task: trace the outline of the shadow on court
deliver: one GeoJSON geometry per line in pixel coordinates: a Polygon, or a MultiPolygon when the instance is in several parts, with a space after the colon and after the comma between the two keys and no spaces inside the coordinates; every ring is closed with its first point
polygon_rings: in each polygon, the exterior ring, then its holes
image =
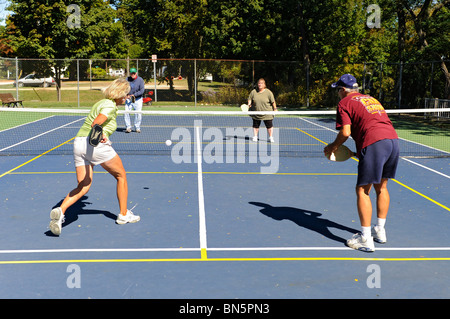
{"type": "Polygon", "coordinates": [[[249,202],[250,204],[263,208],[259,211],[265,215],[278,221],[285,220],[290,220],[299,226],[316,232],[328,238],[344,244],[346,243],[346,239],[340,237],[333,234],[330,230],[330,228],[335,228],[340,230],[347,231],[353,234],[359,232],[356,229],[350,228],[327,219],[321,218],[322,214],[320,213],[292,207],[278,207],[259,202],[249,202]]]}
{"type": "MultiPolygon", "coordinates": [[[[93,203],[87,201],[88,196],[84,196],[79,200],[75,204],[68,208],[65,214],[65,221],[62,226],[63,228],[69,225],[77,220],[80,215],[103,215],[107,218],[111,219],[115,221],[118,216],[108,211],[100,210],[87,209],[85,208],[93,203]]],[[[45,235],[52,237],[57,235],[53,235],[50,230],[45,232],[45,235]]],[[[63,199],[56,204],[51,208],[59,207],[63,201],[63,199]]]]}

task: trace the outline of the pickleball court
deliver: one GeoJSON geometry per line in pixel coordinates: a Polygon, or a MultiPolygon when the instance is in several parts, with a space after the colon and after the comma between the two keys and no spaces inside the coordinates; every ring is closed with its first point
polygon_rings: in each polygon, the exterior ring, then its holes
{"type": "MultiPolygon", "coordinates": [[[[115,225],[118,207],[115,191],[115,180],[100,167],[95,167],[93,184],[88,194],[68,210],[61,236],[53,236],[48,229],[49,213],[76,184],[71,142],[86,114],[45,113],[25,116],[20,112],[1,112],[3,124],[0,133],[0,181],[2,207],[0,217],[1,231],[0,266],[0,298],[87,298],[214,299],[405,298],[449,298],[450,225],[450,171],[448,151],[401,139],[401,149],[405,152],[400,160],[396,179],[389,182],[391,205],[386,226],[388,238],[387,244],[377,244],[374,253],[355,251],[345,246],[345,241],[360,230],[356,207],[355,187],[357,162],[355,158],[340,163],[328,161],[321,152],[325,144],[335,138],[333,116],[275,116],[276,143],[267,143],[263,126],[260,140],[254,144],[248,136],[249,117],[218,114],[148,114],[144,116],[142,134],[124,132],[123,115],[118,118],[119,129],[110,137],[127,170],[130,208],[142,218],[137,224],[115,225]],[[74,266],[79,273],[79,287],[69,287],[74,266]],[[20,123],[11,124],[13,115],[22,118],[20,123]],[[166,139],[172,139],[172,146],[165,145],[166,139]]],[[[441,143],[449,145],[448,132],[441,143]]],[[[345,143],[354,150],[353,140],[345,143]]]]}

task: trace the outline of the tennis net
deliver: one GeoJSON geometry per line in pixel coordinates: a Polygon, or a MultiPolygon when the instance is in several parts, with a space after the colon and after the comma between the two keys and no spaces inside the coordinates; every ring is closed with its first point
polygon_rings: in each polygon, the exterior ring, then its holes
{"type": "MultiPolygon", "coordinates": [[[[111,137],[114,149],[121,155],[184,155],[189,156],[199,150],[212,156],[250,156],[255,152],[263,151],[283,157],[323,157],[323,146],[333,141],[336,136],[335,122],[336,110],[315,111],[242,112],[238,111],[153,111],[129,112],[133,124],[136,112],[142,114],[141,133],[126,133],[124,118],[125,111],[121,110],[117,119],[118,129],[111,137]],[[253,130],[250,115],[274,115],[274,142],[267,141],[269,137],[263,123],[259,131],[259,138],[257,142],[253,142],[253,130]],[[167,139],[172,141],[171,145],[166,144],[167,139]]],[[[72,155],[73,140],[90,110],[71,109],[0,108],[0,156],[34,156],[43,154],[54,155],[72,155]]],[[[401,157],[450,157],[450,108],[436,109],[386,110],[400,138],[401,157]]],[[[355,151],[354,142],[350,138],[345,144],[355,151]]]]}

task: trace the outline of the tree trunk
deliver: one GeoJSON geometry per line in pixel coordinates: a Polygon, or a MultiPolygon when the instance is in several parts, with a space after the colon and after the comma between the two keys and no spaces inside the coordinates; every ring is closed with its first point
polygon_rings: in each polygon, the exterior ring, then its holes
{"type": "Polygon", "coordinates": [[[449,99],[450,99],[450,74],[448,69],[443,59],[441,57],[441,61],[440,66],[442,71],[443,71],[446,81],[445,83],[444,98],[449,99]]]}

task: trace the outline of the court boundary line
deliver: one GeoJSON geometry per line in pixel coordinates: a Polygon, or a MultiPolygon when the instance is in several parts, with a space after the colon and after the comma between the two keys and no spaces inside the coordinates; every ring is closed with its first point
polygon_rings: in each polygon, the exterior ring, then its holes
{"type": "MultiPolygon", "coordinates": [[[[13,254],[34,254],[57,253],[94,253],[125,252],[199,252],[203,248],[197,247],[181,247],[177,248],[79,248],[57,249],[12,249],[0,250],[0,255],[13,254]]],[[[308,247],[208,247],[207,250],[213,252],[218,252],[229,251],[233,252],[242,251],[345,251],[354,252],[355,250],[346,246],[326,247],[320,246],[316,247],[310,246],[308,247]]],[[[450,247],[377,247],[375,251],[450,251],[450,247]]]]}
{"type": "MultiPolygon", "coordinates": [[[[250,172],[239,172],[213,171],[202,171],[202,174],[205,175],[211,174],[212,175],[271,175],[290,176],[288,175],[297,176],[356,176],[357,173],[334,173],[330,172],[326,173],[313,172],[315,173],[298,172],[272,173],[250,172]]],[[[178,175],[187,174],[193,175],[199,173],[195,171],[131,171],[127,171],[127,174],[168,174],[166,175],[174,174],[178,175]]],[[[31,172],[11,172],[10,175],[24,175],[65,174],[76,174],[76,171],[67,171],[45,172],[29,171],[31,172]]],[[[104,171],[94,171],[93,174],[109,174],[108,172],[104,171]]]]}
{"type": "MultiPolygon", "coordinates": [[[[290,176],[356,176],[356,173],[269,173],[265,174],[260,172],[202,172],[202,174],[209,175],[219,174],[228,175],[267,175],[290,176]]],[[[436,205],[450,212],[450,208],[425,195],[401,182],[396,179],[391,180],[396,183],[418,195],[426,199],[436,205]]],[[[27,162],[1,175],[0,174],[0,178],[8,174],[12,175],[43,174],[73,174],[76,172],[12,172],[15,170],[27,164],[27,162]]],[[[198,174],[198,172],[139,172],[131,171],[126,173],[129,174],[194,174],[198,174]]],[[[107,174],[107,172],[95,172],[94,170],[94,174],[107,174]]],[[[37,157],[29,161],[30,162],[38,158],[37,157]]],[[[356,161],[358,159],[351,158],[356,161]]],[[[69,141],[62,144],[69,142],[69,141]]]]}
{"type": "Polygon", "coordinates": [[[202,160],[202,156],[201,141],[200,132],[201,126],[195,126],[195,134],[197,158],[197,166],[198,194],[199,216],[199,235],[200,239],[201,259],[207,259],[207,244],[206,225],[205,206],[203,186],[202,160]]]}
{"type": "Polygon", "coordinates": [[[114,263],[159,262],[235,262],[268,261],[266,262],[275,261],[277,262],[282,261],[362,261],[366,262],[371,261],[397,261],[401,262],[410,261],[422,262],[441,261],[450,261],[450,257],[258,257],[248,258],[242,257],[244,258],[158,258],[147,258],[141,259],[137,258],[133,259],[78,259],[28,260],[20,260],[0,261],[0,265],[13,264],[47,264],[66,263],[70,264],[87,263],[114,263]]]}
{"type": "Polygon", "coordinates": [[[33,124],[37,122],[55,117],[55,115],[51,115],[51,116],[44,117],[30,122],[28,122],[14,126],[14,127],[7,128],[3,130],[0,130],[0,133],[6,132],[10,130],[16,129],[26,125],[33,124]]]}
{"type": "MultiPolygon", "coordinates": [[[[447,175],[439,172],[426,166],[413,161],[405,157],[401,156],[400,157],[401,159],[411,163],[428,170],[435,173],[443,176],[450,179],[450,176],[447,175]]],[[[409,140],[399,137],[399,139],[400,139],[407,142],[415,144],[434,150],[436,150],[443,153],[450,154],[450,152],[443,150],[427,145],[417,142],[409,140]]],[[[312,125],[314,125],[326,130],[333,132],[337,134],[336,130],[333,130],[327,127],[307,120],[307,119],[298,117],[300,119],[312,125]]],[[[298,128],[295,128],[298,130],[306,134],[324,144],[326,145],[329,144],[309,134],[298,128]]],[[[352,139],[351,135],[349,138],[352,139]]]]}
{"type": "MultiPolygon", "coordinates": [[[[436,201],[424,194],[410,187],[394,178],[391,179],[391,180],[411,191],[416,194],[426,199],[440,207],[446,209],[444,210],[450,211],[450,208],[436,201]]],[[[302,130],[297,128],[297,130],[309,136],[326,145],[327,145],[327,143],[312,135],[302,130]]],[[[420,167],[425,168],[427,168],[422,165],[420,165],[410,160],[406,161],[410,162],[419,166],[420,167]]],[[[355,162],[359,162],[359,159],[352,157],[351,159],[357,161],[355,162]]],[[[431,169],[429,169],[429,170],[435,173],[439,173],[438,172],[431,169]]],[[[310,123],[320,127],[321,125],[313,123],[310,123]]],[[[322,127],[329,130],[331,130],[330,129],[324,126],[322,127]]],[[[309,123],[310,122],[302,118],[299,118],[306,121],[309,123]]],[[[403,158],[399,157],[405,160],[407,160],[403,158]]]]}
{"type": "MultiPolygon", "coordinates": [[[[450,257],[344,257],[220,257],[208,258],[205,254],[198,258],[125,258],[83,259],[70,259],[6,260],[0,261],[0,265],[11,264],[45,264],[68,263],[116,263],[121,262],[125,263],[138,262],[215,262],[258,261],[429,261],[450,261],[450,257]]],[[[118,248],[94,249],[47,249],[25,250],[0,250],[0,255],[10,254],[55,253],[96,253],[100,252],[104,253],[111,252],[196,252],[203,251],[203,248],[118,248]]],[[[211,248],[207,249],[212,252],[231,251],[237,252],[242,251],[355,251],[348,247],[263,247],[211,248]]],[[[388,247],[386,248],[377,248],[377,251],[450,251],[450,247],[388,247]]]]}
{"type": "Polygon", "coordinates": [[[415,162],[411,160],[406,158],[401,158],[404,160],[420,167],[435,173],[447,178],[450,179],[450,176],[435,170],[430,168],[426,166],[415,162]]]}
{"type": "MultiPolygon", "coordinates": [[[[27,139],[15,144],[11,145],[8,146],[2,149],[0,149],[0,153],[1,152],[14,147],[22,144],[35,139],[52,132],[63,128],[81,120],[84,120],[84,118],[82,119],[78,119],[69,123],[67,123],[61,126],[52,129],[37,135],[33,137],[27,139]]],[[[58,148],[60,146],[59,144],[58,148]]]]}
{"type": "Polygon", "coordinates": [[[49,153],[54,150],[67,143],[75,139],[75,137],[73,137],[68,140],[64,142],[59,145],[54,147],[35,157],[15,167],[4,173],[0,174],[0,178],[1,178],[30,163],[49,153]]]}

